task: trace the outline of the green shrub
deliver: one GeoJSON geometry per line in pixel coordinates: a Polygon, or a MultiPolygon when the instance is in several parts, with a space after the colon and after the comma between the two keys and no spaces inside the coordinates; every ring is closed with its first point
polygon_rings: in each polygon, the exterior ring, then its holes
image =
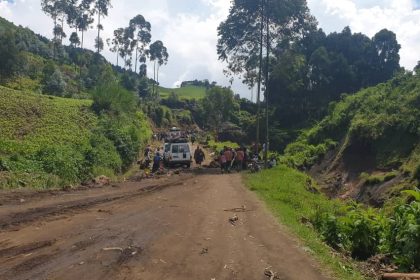
{"type": "Polygon", "coordinates": [[[68,146],[49,146],[47,147],[43,147],[35,156],[36,160],[42,163],[42,167],[44,172],[56,175],[63,179],[65,181],[70,183],[74,183],[88,178],[91,171],[86,168],[87,166],[83,152],[83,148],[78,146],[78,150],[68,146]]]}
{"type": "Polygon", "coordinates": [[[288,166],[300,169],[306,168],[310,167],[316,163],[331,149],[337,144],[333,140],[328,140],[321,144],[316,145],[310,144],[305,140],[301,139],[296,142],[289,145],[287,147],[285,150],[285,154],[281,161],[288,166]]]}
{"type": "Polygon", "coordinates": [[[397,207],[391,219],[391,226],[389,240],[390,238],[390,248],[397,264],[400,265],[400,268],[407,271],[420,270],[420,201],[414,201],[409,204],[402,205],[397,207]]]}
{"type": "Polygon", "coordinates": [[[329,245],[335,249],[342,249],[350,252],[353,258],[364,260],[372,256],[381,251],[387,232],[388,221],[382,214],[371,208],[365,209],[356,204],[352,204],[334,213],[328,212],[317,212],[311,220],[316,229],[321,235],[323,240],[329,245]]]}
{"type": "Polygon", "coordinates": [[[44,82],[44,87],[43,89],[44,93],[45,93],[57,96],[64,96],[66,93],[66,87],[67,85],[64,79],[63,75],[57,67],[52,74],[46,74],[46,76],[44,82]]]}
{"type": "Polygon", "coordinates": [[[110,83],[97,87],[93,94],[93,99],[94,101],[92,107],[93,109],[98,115],[105,112],[106,113],[117,115],[121,114],[126,113],[134,112],[136,107],[136,100],[134,94],[124,89],[119,87],[116,83],[110,83]]]}
{"type": "Polygon", "coordinates": [[[407,204],[405,201],[400,201],[400,205],[396,207],[394,211],[386,216],[384,213],[372,208],[364,208],[356,204],[351,205],[339,211],[335,211],[331,212],[331,208],[316,212],[311,221],[315,228],[321,235],[322,239],[333,248],[338,249],[342,248],[350,252],[353,258],[362,259],[366,259],[378,253],[385,253],[391,255],[402,271],[415,271],[420,269],[420,192],[416,191],[404,191],[415,200],[407,204]]]}
{"type": "Polygon", "coordinates": [[[121,172],[122,162],[121,158],[117,150],[112,141],[107,138],[99,131],[92,133],[90,141],[91,147],[86,153],[86,157],[87,163],[92,169],[93,175],[109,175],[109,170],[113,171],[113,174],[121,172]],[[107,174],[98,174],[98,170],[107,168],[107,174]]]}
{"type": "Polygon", "coordinates": [[[364,260],[378,253],[381,245],[383,235],[386,234],[386,224],[380,214],[371,208],[366,209],[360,209],[357,207],[352,208],[342,219],[344,235],[346,235],[347,243],[346,245],[351,253],[353,258],[364,260]]]}
{"type": "Polygon", "coordinates": [[[332,213],[322,213],[317,211],[314,218],[313,217],[312,222],[320,233],[322,238],[328,245],[337,250],[343,249],[344,237],[345,237],[342,233],[342,231],[340,223],[336,216],[332,213]]]}

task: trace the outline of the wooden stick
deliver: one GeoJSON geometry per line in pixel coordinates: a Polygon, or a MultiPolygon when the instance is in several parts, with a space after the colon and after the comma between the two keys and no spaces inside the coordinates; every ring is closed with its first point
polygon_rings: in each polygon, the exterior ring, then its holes
{"type": "Polygon", "coordinates": [[[384,280],[393,280],[410,279],[420,279],[420,273],[385,273],[382,278],[384,280]]]}

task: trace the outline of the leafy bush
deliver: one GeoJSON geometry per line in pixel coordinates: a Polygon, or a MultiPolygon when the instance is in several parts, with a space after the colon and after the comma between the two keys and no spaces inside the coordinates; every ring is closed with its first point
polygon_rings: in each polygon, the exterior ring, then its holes
{"type": "Polygon", "coordinates": [[[56,175],[61,178],[65,181],[71,183],[79,182],[89,177],[89,170],[85,169],[86,165],[85,158],[82,152],[77,151],[80,149],[74,149],[68,146],[49,146],[41,149],[35,156],[35,160],[36,160],[42,163],[42,167],[44,172],[56,175]]]}
{"type": "Polygon", "coordinates": [[[420,269],[420,193],[418,192],[409,191],[407,193],[412,195],[417,199],[409,204],[404,204],[400,206],[396,207],[395,211],[390,221],[390,232],[389,236],[390,242],[390,247],[391,251],[394,256],[397,263],[404,270],[411,271],[420,269]]]}
{"type": "MultiPolygon", "coordinates": [[[[94,111],[98,114],[105,113],[116,115],[127,113],[131,113],[135,112],[136,108],[136,100],[134,94],[120,87],[116,82],[112,80],[96,88],[93,94],[93,103],[92,107],[94,111]]],[[[111,76],[109,79],[116,79],[111,76]]]]}
{"type": "Polygon", "coordinates": [[[328,245],[337,250],[343,249],[344,239],[345,236],[342,233],[341,225],[339,221],[335,215],[331,213],[322,213],[318,210],[315,215],[312,219],[312,223],[314,224],[321,234],[322,238],[328,245]]]}
{"type": "Polygon", "coordinates": [[[324,143],[317,145],[310,144],[305,140],[301,139],[287,146],[285,150],[285,155],[281,161],[291,167],[302,169],[307,168],[313,165],[333,147],[337,144],[333,141],[329,140],[324,143]]]}
{"type": "Polygon", "coordinates": [[[408,203],[402,200],[392,213],[385,214],[378,210],[371,208],[364,208],[356,204],[352,204],[340,210],[335,210],[331,212],[331,209],[318,210],[312,217],[311,221],[315,228],[321,235],[324,241],[332,247],[336,249],[343,249],[350,252],[353,258],[362,259],[366,259],[378,253],[383,253],[390,254],[399,266],[401,270],[408,271],[415,271],[420,269],[420,191],[403,191],[415,200],[408,203]]]}
{"type": "Polygon", "coordinates": [[[60,70],[51,61],[45,65],[43,72],[43,82],[42,80],[43,88],[43,92],[49,94],[57,96],[64,96],[66,88],[66,83],[62,74],[60,70]]]}
{"type": "Polygon", "coordinates": [[[311,219],[314,226],[320,233],[324,241],[329,245],[335,249],[345,250],[350,252],[353,258],[360,259],[366,259],[376,254],[381,250],[385,236],[387,232],[387,221],[381,213],[371,208],[365,209],[356,204],[350,204],[335,212],[327,212],[317,211],[311,219]]]}
{"type": "Polygon", "coordinates": [[[106,169],[111,170],[113,174],[121,172],[122,162],[121,158],[117,150],[112,141],[107,138],[99,131],[92,133],[90,141],[91,148],[86,152],[86,157],[87,163],[92,169],[93,175],[105,175],[102,173],[97,172],[102,169],[106,169]]]}
{"type": "Polygon", "coordinates": [[[386,224],[381,215],[371,208],[366,209],[360,209],[357,207],[353,207],[342,219],[342,222],[344,226],[344,233],[347,238],[347,246],[352,255],[353,258],[362,259],[364,260],[374,255],[379,252],[382,239],[382,237],[385,233],[386,224]]]}

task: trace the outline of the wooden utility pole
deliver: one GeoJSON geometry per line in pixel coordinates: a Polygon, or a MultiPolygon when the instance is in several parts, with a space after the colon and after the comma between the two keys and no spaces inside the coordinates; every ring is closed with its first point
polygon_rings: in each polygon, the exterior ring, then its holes
{"type": "Polygon", "coordinates": [[[269,137],[269,103],[268,96],[269,90],[268,92],[269,74],[269,63],[270,49],[269,18],[268,14],[269,10],[269,0],[266,0],[266,54],[266,63],[265,84],[265,89],[266,117],[266,138],[264,155],[265,167],[268,168],[268,153],[270,140],[269,137]]]}
{"type": "Polygon", "coordinates": [[[263,59],[263,44],[264,39],[263,35],[264,31],[264,0],[261,0],[261,11],[260,18],[261,16],[260,35],[260,46],[259,67],[258,87],[257,92],[257,121],[256,125],[257,129],[256,136],[256,140],[257,152],[258,152],[260,141],[260,116],[261,106],[260,102],[261,92],[262,77],[263,59]]]}

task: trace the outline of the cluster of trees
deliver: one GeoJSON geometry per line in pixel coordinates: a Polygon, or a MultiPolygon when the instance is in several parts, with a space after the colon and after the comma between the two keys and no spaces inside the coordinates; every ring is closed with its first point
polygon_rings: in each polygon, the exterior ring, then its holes
{"type": "MultiPolygon", "coordinates": [[[[134,73],[138,74],[142,77],[147,77],[147,66],[146,64],[148,59],[154,63],[153,88],[153,95],[157,95],[155,91],[155,83],[158,84],[159,78],[159,67],[167,63],[169,55],[167,49],[160,40],[151,43],[151,24],[141,15],[137,15],[129,21],[128,27],[114,29],[114,38],[106,39],[111,51],[117,54],[117,68],[119,65],[119,57],[123,59],[124,63],[123,67],[131,71],[134,66],[134,73]]],[[[97,31],[97,36],[95,40],[96,53],[100,53],[104,48],[104,42],[100,35],[102,28],[101,19],[107,16],[111,5],[111,0],[41,0],[42,10],[51,17],[54,23],[53,33],[54,57],[56,52],[56,47],[61,46],[64,38],[68,37],[63,30],[65,21],[69,26],[75,30],[69,37],[70,44],[74,48],[79,47],[83,49],[84,41],[84,33],[94,24],[96,15],[97,31]]],[[[133,77],[125,76],[126,81],[133,77]]]]}
{"type": "MultiPolygon", "coordinates": [[[[147,77],[147,62],[149,58],[154,65],[153,85],[152,96],[158,95],[155,91],[155,84],[159,84],[159,67],[167,63],[169,55],[167,50],[162,41],[159,40],[152,43],[151,24],[141,15],[137,15],[130,20],[128,26],[114,30],[114,34],[113,38],[108,38],[106,41],[111,51],[117,54],[117,68],[119,67],[120,57],[124,61],[123,68],[129,72],[133,72],[143,78],[147,77]]],[[[84,44],[84,34],[96,21],[97,35],[95,42],[95,48],[98,55],[104,48],[104,42],[101,36],[101,31],[103,27],[101,23],[101,19],[107,16],[111,5],[111,0],[42,0],[41,5],[44,12],[51,17],[54,23],[53,32],[54,59],[57,51],[67,36],[64,31],[64,24],[67,23],[69,27],[74,29],[69,38],[71,48],[83,48],[84,44]]],[[[123,77],[123,84],[127,85],[128,89],[137,89],[138,85],[137,76],[129,73],[123,77]]],[[[79,56],[74,58],[80,64],[86,64],[86,59],[79,56]]]]}
{"type": "Polygon", "coordinates": [[[329,103],[339,101],[342,93],[353,94],[364,88],[369,87],[386,81],[392,78],[401,69],[399,64],[400,58],[399,53],[400,47],[393,32],[386,30],[381,30],[372,39],[360,33],[353,34],[347,26],[342,32],[327,35],[321,30],[314,31],[306,35],[301,41],[279,55],[273,65],[272,74],[269,83],[269,90],[271,94],[271,101],[275,109],[275,115],[277,119],[284,123],[292,118],[293,123],[306,125],[320,119],[326,115],[329,103]]]}
{"type": "Polygon", "coordinates": [[[0,80],[13,75],[16,71],[16,67],[17,67],[16,63],[19,59],[19,52],[15,44],[15,40],[14,33],[9,31],[4,33],[0,37],[0,80]]]}
{"type": "MultiPolygon", "coordinates": [[[[129,71],[134,71],[135,76],[139,75],[142,80],[136,83],[136,81],[131,81],[132,87],[137,87],[140,96],[143,97],[151,96],[156,97],[158,94],[156,85],[159,85],[159,68],[163,65],[167,64],[169,56],[168,51],[163,42],[159,40],[152,43],[151,24],[141,15],[137,15],[129,21],[128,27],[115,29],[113,39],[108,39],[107,42],[110,47],[110,51],[116,53],[117,67],[119,67],[119,59],[122,58],[124,63],[123,68],[129,71]],[[150,93],[148,88],[147,73],[147,63],[149,59],[153,64],[152,92],[150,93]]],[[[126,75],[125,79],[130,79],[130,77],[126,75]]]]}
{"type": "MultiPolygon", "coordinates": [[[[219,59],[227,63],[226,74],[230,76],[239,75],[243,82],[251,88],[258,87],[257,107],[257,141],[259,140],[261,131],[269,129],[277,133],[279,129],[299,129],[307,127],[327,114],[329,103],[340,100],[342,93],[354,93],[362,88],[378,84],[391,78],[401,69],[399,63],[400,58],[399,53],[400,47],[393,32],[386,30],[379,31],[372,39],[362,34],[353,34],[348,26],[341,32],[327,35],[317,27],[317,22],[310,13],[305,1],[273,0],[234,0],[227,20],[221,23],[218,30],[219,34],[218,49],[219,59]],[[261,117],[260,100],[263,89],[266,118],[266,125],[264,129],[259,125],[261,117]]],[[[284,143],[272,143],[276,147],[284,147],[284,143]]],[[[270,141],[268,133],[265,141],[270,141]]]]}
{"type": "MultiPolygon", "coordinates": [[[[102,71],[110,65],[99,52],[103,49],[98,47],[95,52],[81,48],[82,42],[70,41],[70,46],[62,45],[62,40],[67,36],[62,32],[56,32],[52,41],[37,34],[26,28],[18,27],[0,17],[0,82],[17,89],[25,89],[59,96],[74,97],[86,97],[85,93],[90,91],[99,85],[99,79],[102,71]]],[[[117,29],[113,34],[117,36],[108,41],[112,50],[117,53],[117,59],[124,58],[124,68],[117,66],[112,68],[118,75],[121,85],[126,89],[137,92],[141,98],[158,97],[157,86],[159,79],[159,67],[167,63],[169,55],[167,49],[161,41],[151,42],[151,24],[145,20],[143,16],[139,15],[131,19],[127,28],[117,29]],[[148,60],[154,62],[154,79],[147,78],[147,64],[148,60]]],[[[71,1],[43,1],[43,8],[52,14],[57,31],[58,27],[63,28],[63,24],[74,17],[75,10],[80,12],[82,8],[71,1]]],[[[100,19],[109,12],[103,8],[100,12],[100,19]]],[[[90,2],[92,6],[105,4],[101,2],[90,2]]],[[[78,38],[78,33],[74,32],[71,37],[78,38]]],[[[77,27],[75,31],[84,31],[77,27]]],[[[89,2],[83,1],[85,6],[89,2]]],[[[102,40],[98,36],[97,41],[102,40]]]]}
{"type": "Polygon", "coordinates": [[[205,97],[200,100],[192,100],[184,101],[184,108],[192,112],[192,116],[194,120],[200,127],[213,132],[220,137],[223,135],[223,141],[227,140],[239,143],[250,143],[255,140],[253,136],[256,128],[256,119],[257,105],[246,99],[241,99],[239,95],[235,95],[233,91],[229,88],[214,86],[207,90],[205,97]]]}
{"type": "Polygon", "coordinates": [[[200,87],[204,87],[207,89],[214,87],[217,85],[217,82],[214,81],[210,83],[211,82],[207,79],[203,79],[205,80],[200,81],[196,79],[192,81],[184,81],[181,83],[181,87],[194,86],[200,87]]]}
{"type": "Polygon", "coordinates": [[[74,28],[75,31],[71,33],[69,39],[72,46],[83,48],[84,42],[84,34],[95,22],[94,18],[97,17],[97,36],[95,40],[95,47],[98,53],[103,50],[104,46],[103,40],[100,36],[100,31],[104,29],[101,23],[101,18],[108,16],[108,12],[111,5],[111,0],[43,0],[41,2],[42,9],[46,14],[50,16],[53,21],[53,43],[58,46],[62,45],[63,39],[67,37],[67,35],[64,30],[64,24],[67,23],[70,28],[74,28]],[[80,32],[81,37],[78,36],[80,32]]]}

